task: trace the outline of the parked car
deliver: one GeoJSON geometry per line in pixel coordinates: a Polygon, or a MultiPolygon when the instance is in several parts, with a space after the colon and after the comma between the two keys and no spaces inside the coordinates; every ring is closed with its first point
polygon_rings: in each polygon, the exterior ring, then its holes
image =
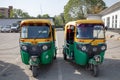
{"type": "Polygon", "coordinates": [[[1,31],[2,25],[1,27],[0,25],[0,33],[1,31]]]}
{"type": "Polygon", "coordinates": [[[18,30],[19,26],[20,25],[15,25],[17,26],[12,25],[11,28],[11,32],[19,32],[19,28],[18,30]]]}
{"type": "Polygon", "coordinates": [[[1,32],[11,32],[11,26],[10,25],[6,25],[8,26],[1,27],[1,32]]]}

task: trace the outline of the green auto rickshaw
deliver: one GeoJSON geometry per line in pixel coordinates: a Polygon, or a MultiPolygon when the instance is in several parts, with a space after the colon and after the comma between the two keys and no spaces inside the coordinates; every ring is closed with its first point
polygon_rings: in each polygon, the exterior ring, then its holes
{"type": "Polygon", "coordinates": [[[21,21],[20,26],[21,30],[20,28],[20,50],[22,61],[24,64],[29,65],[30,65],[30,70],[31,68],[34,77],[36,77],[38,74],[37,70],[39,66],[40,65],[44,64],[48,64],[52,63],[53,59],[56,59],[56,55],[55,38],[55,30],[52,26],[50,21],[46,19],[29,19],[21,21]]]}
{"type": "Polygon", "coordinates": [[[96,76],[98,76],[99,68],[99,64],[101,64],[102,63],[104,59],[104,55],[107,48],[106,44],[105,35],[105,30],[104,23],[100,20],[78,20],[76,21],[72,21],[67,23],[65,26],[64,36],[65,36],[64,42],[63,51],[64,60],[70,59],[70,61],[72,61],[79,65],[85,66],[91,70],[93,75],[96,76]]]}

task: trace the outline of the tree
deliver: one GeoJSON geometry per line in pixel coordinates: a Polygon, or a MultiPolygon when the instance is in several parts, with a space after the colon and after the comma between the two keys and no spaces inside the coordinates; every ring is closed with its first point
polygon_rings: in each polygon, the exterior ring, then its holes
{"type": "Polygon", "coordinates": [[[29,18],[30,17],[28,13],[26,12],[24,12],[20,9],[13,9],[13,16],[11,17],[16,18],[29,18]]]}
{"type": "Polygon", "coordinates": [[[22,18],[30,18],[29,14],[27,12],[23,12],[22,14],[22,18]]]}
{"type": "Polygon", "coordinates": [[[40,14],[36,17],[38,18],[41,18],[42,16],[40,14]]]}
{"type": "Polygon", "coordinates": [[[80,0],[69,0],[67,4],[67,5],[64,6],[64,17],[66,22],[74,20],[76,20],[74,19],[78,17],[78,13],[80,15],[83,15],[81,13],[84,11],[80,9],[82,9],[81,6],[82,2],[81,4],[80,0]]]}
{"type": "Polygon", "coordinates": [[[96,14],[100,12],[106,8],[106,5],[104,1],[102,0],[85,0],[85,3],[87,4],[85,4],[87,11],[88,14],[96,14]]]}
{"type": "Polygon", "coordinates": [[[65,23],[64,14],[62,12],[60,15],[56,16],[54,16],[54,21],[56,26],[63,26],[65,23]]]}
{"type": "Polygon", "coordinates": [[[45,14],[41,17],[44,18],[49,18],[51,17],[47,14],[45,14]]]}
{"type": "Polygon", "coordinates": [[[5,18],[5,16],[4,15],[0,13],[0,18],[5,18]]]}
{"type": "Polygon", "coordinates": [[[72,21],[73,20],[82,19],[86,18],[86,15],[89,14],[96,14],[100,12],[101,11],[106,8],[106,6],[103,0],[69,0],[68,2],[64,7],[64,14],[65,22],[72,21]]]}

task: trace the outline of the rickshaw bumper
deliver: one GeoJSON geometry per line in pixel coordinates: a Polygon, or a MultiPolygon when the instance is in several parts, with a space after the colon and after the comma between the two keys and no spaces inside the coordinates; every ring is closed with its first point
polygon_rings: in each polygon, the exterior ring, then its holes
{"type": "Polygon", "coordinates": [[[31,65],[38,66],[38,65],[40,62],[38,56],[31,56],[31,57],[29,61],[30,66],[31,65]]]}
{"type": "Polygon", "coordinates": [[[97,65],[101,64],[102,63],[102,59],[100,55],[95,55],[93,58],[89,59],[88,63],[90,64],[97,65]]]}

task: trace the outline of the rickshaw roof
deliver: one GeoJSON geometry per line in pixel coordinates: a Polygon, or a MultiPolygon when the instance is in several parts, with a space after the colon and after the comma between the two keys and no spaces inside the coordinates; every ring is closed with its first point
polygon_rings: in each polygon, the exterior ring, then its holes
{"type": "Polygon", "coordinates": [[[40,24],[42,23],[45,24],[43,23],[47,24],[51,25],[51,24],[50,20],[44,19],[26,19],[28,20],[23,20],[20,25],[21,26],[25,24],[40,24]]]}
{"type": "Polygon", "coordinates": [[[86,23],[91,24],[104,24],[102,20],[77,20],[76,23],[79,24],[85,23],[88,24],[86,23]]]}
{"type": "Polygon", "coordinates": [[[75,26],[77,24],[104,24],[102,20],[75,20],[77,21],[72,21],[68,22],[65,26],[66,27],[70,25],[74,25],[75,26]]]}

